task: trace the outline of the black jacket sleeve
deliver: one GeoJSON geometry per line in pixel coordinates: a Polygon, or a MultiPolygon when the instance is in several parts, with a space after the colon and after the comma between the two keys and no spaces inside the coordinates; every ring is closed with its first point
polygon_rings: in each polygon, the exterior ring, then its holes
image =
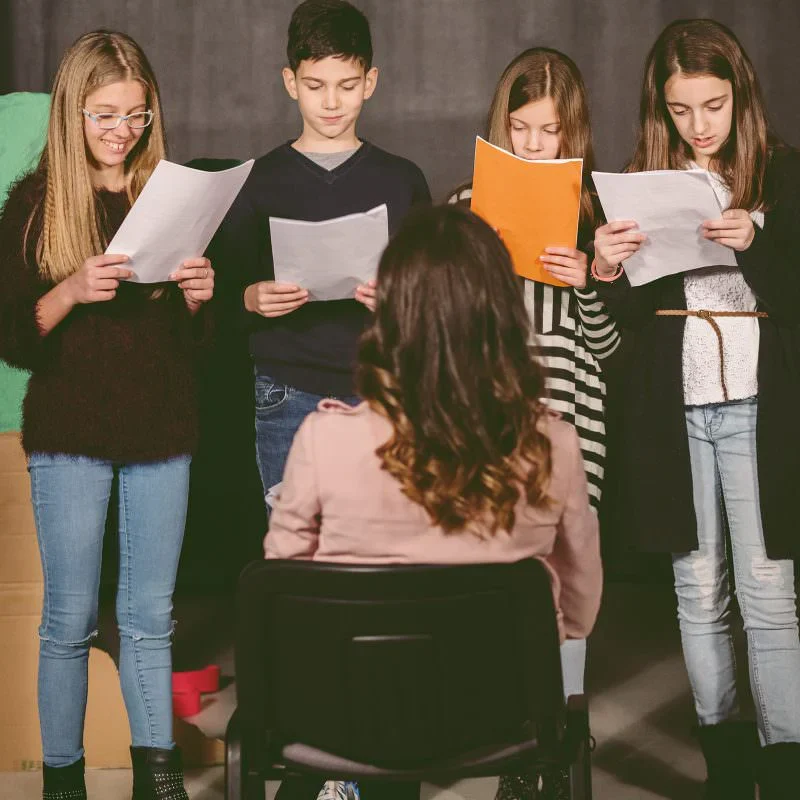
{"type": "Polygon", "coordinates": [[[272,279],[272,264],[264,264],[265,242],[268,235],[268,228],[257,213],[251,201],[247,182],[232,205],[210,245],[207,254],[214,264],[216,276],[216,305],[218,314],[223,318],[229,320],[238,328],[246,330],[264,321],[260,316],[247,312],[244,306],[244,291],[250,285],[259,281],[272,279]]]}
{"type": "Polygon", "coordinates": [[[412,177],[412,205],[423,204],[430,204],[432,201],[431,193],[426,179],[422,171],[415,165],[415,172],[412,177]]]}
{"type": "Polygon", "coordinates": [[[659,292],[658,281],[633,288],[624,272],[621,276],[614,281],[609,282],[591,279],[589,285],[596,289],[599,296],[614,319],[620,327],[634,330],[642,328],[652,317],[657,305],[659,292]]]}
{"type": "Polygon", "coordinates": [[[767,175],[767,183],[773,185],[773,207],[765,215],[765,222],[763,230],[756,226],[754,239],[747,250],[736,253],[736,259],[745,279],[766,311],[777,320],[791,325],[800,322],[800,251],[797,244],[797,230],[800,223],[800,154],[796,150],[774,154],[767,175]]]}

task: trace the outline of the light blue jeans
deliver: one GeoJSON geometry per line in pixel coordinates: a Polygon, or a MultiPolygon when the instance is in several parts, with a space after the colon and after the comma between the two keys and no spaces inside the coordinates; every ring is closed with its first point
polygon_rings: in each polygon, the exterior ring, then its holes
{"type": "Polygon", "coordinates": [[[83,756],[83,732],[88,686],[88,660],[91,641],[96,635],[100,573],[104,530],[114,474],[118,474],[119,536],[119,580],[115,607],[120,634],[120,679],[134,746],[173,748],[171,679],[172,597],[186,518],[190,459],[187,455],[160,462],[117,465],[88,457],[33,453],[29,459],[33,504],[44,577],[44,597],[40,636],[38,698],[44,762],[52,768],[72,764],[83,756]]]}
{"type": "Polygon", "coordinates": [[[800,642],[795,599],[793,561],[767,559],[762,529],[756,460],[756,433],[757,399],[685,408],[699,544],[696,551],[672,555],[683,650],[700,725],[713,725],[739,716],[734,649],[731,631],[732,577],[747,637],[750,679],[761,743],[800,742],[800,642]],[[733,576],[729,575],[725,530],[727,520],[733,576]]]}

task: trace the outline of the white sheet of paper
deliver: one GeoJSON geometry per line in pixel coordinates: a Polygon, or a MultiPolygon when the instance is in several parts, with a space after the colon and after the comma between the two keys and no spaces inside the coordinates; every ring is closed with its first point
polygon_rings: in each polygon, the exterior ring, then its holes
{"type": "Polygon", "coordinates": [[[144,283],[164,282],[187,259],[202,256],[225,215],[242,187],[252,168],[253,160],[223,171],[209,172],[186,167],[165,160],[161,160],[105,251],[106,253],[127,255],[131,260],[124,265],[135,273],[130,281],[144,283]]]}
{"type": "Polygon", "coordinates": [[[278,282],[294,284],[309,291],[309,301],[326,301],[353,298],[356,287],[376,277],[379,260],[388,242],[388,207],[384,204],[368,211],[319,222],[311,222],[273,217],[269,219],[275,278],[278,282]]]}
{"type": "Polygon", "coordinates": [[[700,169],[655,171],[624,174],[593,172],[592,176],[607,220],[636,220],[640,231],[648,237],[637,253],[625,260],[623,266],[632,286],[642,285],[665,276],[710,266],[736,266],[734,250],[702,237],[702,221],[720,218],[723,210],[716,195],[708,171],[700,169]]]}

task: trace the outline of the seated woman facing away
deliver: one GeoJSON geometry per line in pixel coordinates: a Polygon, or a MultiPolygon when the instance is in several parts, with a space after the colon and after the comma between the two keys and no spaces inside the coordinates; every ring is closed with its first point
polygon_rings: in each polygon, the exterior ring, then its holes
{"type": "Polygon", "coordinates": [[[544,390],[543,373],[528,349],[529,323],[519,283],[504,245],[487,224],[464,209],[451,206],[422,209],[411,214],[385,251],[379,267],[376,313],[361,342],[356,386],[364,402],[354,408],[328,399],[303,422],[294,440],[265,541],[266,558],[304,558],[330,562],[399,563],[511,562],[530,557],[540,558],[551,573],[562,638],[585,638],[594,624],[602,592],[597,519],[590,507],[585,472],[576,430],[545,409],[540,400],[544,390]]]}

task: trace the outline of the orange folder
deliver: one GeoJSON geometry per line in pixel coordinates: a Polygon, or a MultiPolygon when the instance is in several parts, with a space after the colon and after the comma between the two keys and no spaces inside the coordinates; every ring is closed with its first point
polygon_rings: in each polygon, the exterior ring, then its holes
{"type": "Polygon", "coordinates": [[[510,253],[516,272],[525,278],[558,286],[567,285],[547,272],[539,259],[548,245],[576,248],[582,178],[582,159],[572,159],[545,161],[530,161],[520,158],[477,137],[475,153],[471,209],[498,231],[510,253]]]}

